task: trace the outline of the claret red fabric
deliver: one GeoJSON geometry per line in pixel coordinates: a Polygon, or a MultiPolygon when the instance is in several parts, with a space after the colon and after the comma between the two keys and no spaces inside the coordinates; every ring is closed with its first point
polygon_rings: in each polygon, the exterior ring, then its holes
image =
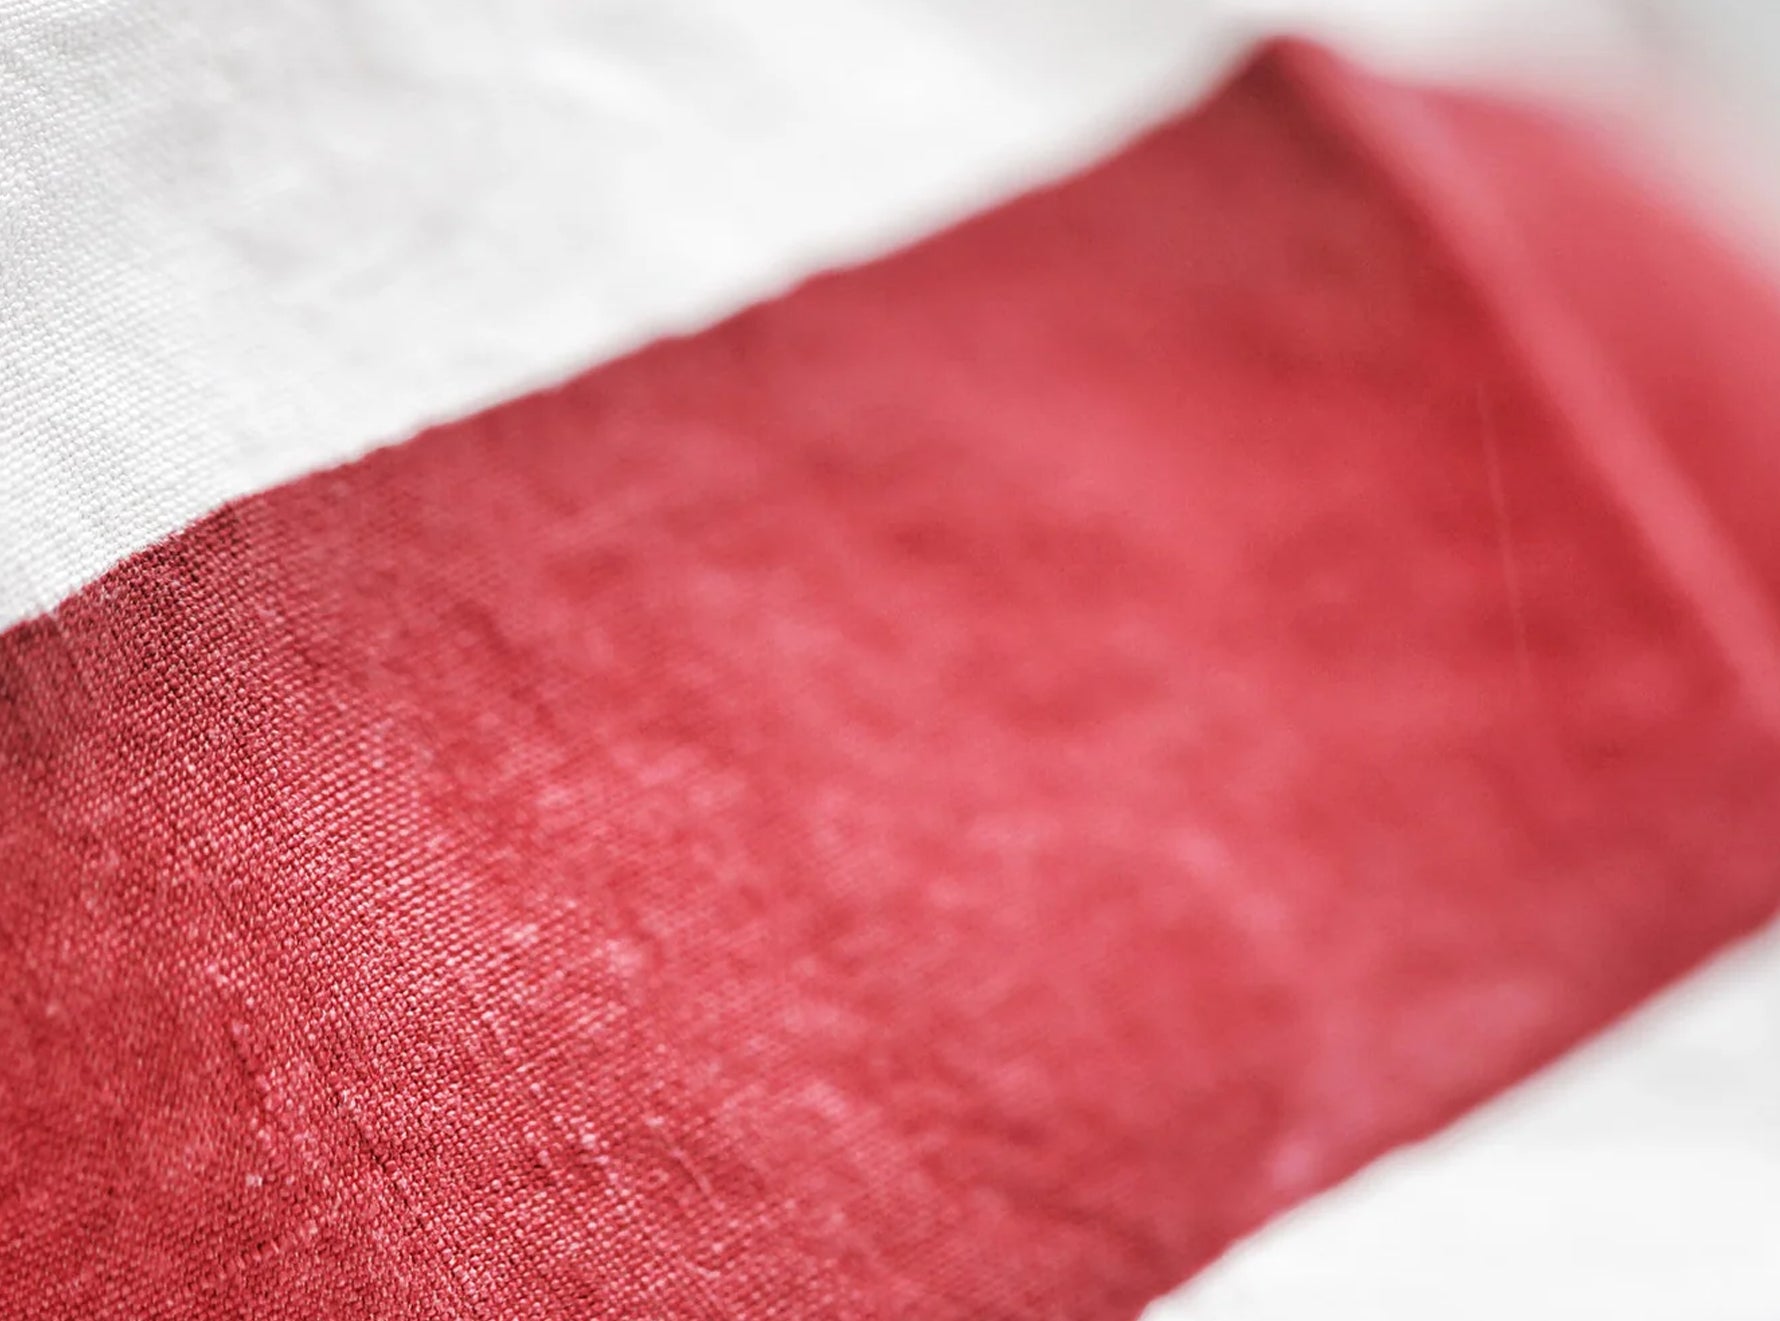
{"type": "Polygon", "coordinates": [[[1516,1079],[1771,912],[1780,893],[1774,535],[1777,313],[1766,289],[1583,136],[1533,112],[1389,87],[1303,46],[1274,45],[1214,100],[1095,169],[891,257],[350,465],[234,503],[0,639],[0,1314],[23,1317],[1126,1318],[1272,1214],[1516,1079]]]}

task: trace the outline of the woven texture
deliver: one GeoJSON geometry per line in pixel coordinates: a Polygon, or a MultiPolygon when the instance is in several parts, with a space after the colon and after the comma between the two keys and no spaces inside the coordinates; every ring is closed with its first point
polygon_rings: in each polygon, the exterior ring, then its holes
{"type": "MultiPolygon", "coordinates": [[[[1495,132],[1293,47],[1275,48],[1214,103],[1095,171],[900,254],[363,461],[237,502],[0,639],[0,914],[9,980],[0,1022],[0,1310],[40,1316],[1127,1317],[1264,1218],[1522,1075],[1773,909],[1780,751],[1765,713],[1764,576],[1746,538],[1696,524],[1713,492],[1660,462],[1693,420],[1683,393],[1627,397],[1620,368],[1763,324],[1748,291],[1665,340],[1585,354],[1594,306],[1581,292],[1507,301],[1478,285],[1496,223],[1464,211],[1459,147],[1495,132]]],[[[1758,439],[1729,404],[1714,415],[1723,453],[1758,439]]]]}
{"type": "Polygon", "coordinates": [[[1007,194],[1039,174],[1089,159],[1134,120],[1187,96],[1223,53],[1200,0],[1023,0],[1012,8],[997,0],[571,0],[29,0],[0,6],[0,343],[0,627],[46,609],[123,558],[226,503],[560,378],[666,331],[724,316],[824,264],[877,254],[1007,194]]]}

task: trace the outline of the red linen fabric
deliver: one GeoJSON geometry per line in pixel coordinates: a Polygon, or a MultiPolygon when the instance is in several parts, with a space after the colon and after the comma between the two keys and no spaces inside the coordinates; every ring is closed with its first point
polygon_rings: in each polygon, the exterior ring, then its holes
{"type": "Polygon", "coordinates": [[[1518,111],[1394,90],[1302,46],[1273,46],[1219,97],[1096,169],[889,258],[348,466],[237,502],[0,639],[0,1310],[31,1316],[1126,1318],[1261,1220],[1525,1073],[1771,911],[1780,892],[1771,600],[1780,554],[1747,510],[1775,494],[1770,409],[1751,342],[1776,339],[1769,295],[1600,163],[1598,147],[1518,111]]]}

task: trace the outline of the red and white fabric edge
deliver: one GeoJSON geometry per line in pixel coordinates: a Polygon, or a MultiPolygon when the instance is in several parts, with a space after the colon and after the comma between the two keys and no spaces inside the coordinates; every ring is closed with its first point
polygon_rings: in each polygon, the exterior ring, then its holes
{"type": "Polygon", "coordinates": [[[1682,1315],[1720,1321],[1764,1321],[1780,1298],[1780,1267],[1771,1248],[1780,1225],[1780,940],[1780,931],[1769,930],[1556,1065],[1435,1138],[1400,1150],[1247,1239],[1193,1282],[1154,1304],[1145,1321],[1292,1321],[1310,1315],[1341,1321],[1439,1316],[1449,1321],[1608,1315],[1620,1321],[1667,1321],[1682,1315]]]}
{"type": "Polygon", "coordinates": [[[1216,76],[1239,40],[1208,4],[1119,0],[1089,12],[1066,0],[970,7],[911,0],[685,0],[641,6],[276,0],[247,10],[229,0],[152,0],[122,7],[59,3],[11,6],[0,19],[8,75],[0,80],[1,201],[8,216],[5,296],[0,299],[0,625],[39,613],[120,560],[227,502],[551,382],[663,333],[708,323],[828,265],[876,254],[1094,154],[1216,76]]]}
{"type": "Polygon", "coordinates": [[[1473,72],[1540,64],[1587,33],[1618,49],[1627,40],[1609,6],[1470,0],[1441,6],[1438,22],[1402,8],[1244,0],[935,3],[931,0],[674,0],[643,6],[271,0],[248,11],[228,0],[157,0],[117,7],[58,0],[0,13],[0,43],[12,74],[0,81],[0,198],[8,217],[5,296],[0,299],[0,626],[43,611],[117,562],[228,502],[567,376],[660,334],[708,323],[829,265],[874,256],[1042,179],[1080,166],[1217,80],[1260,23],[1320,27],[1407,65],[1473,72]]]}

